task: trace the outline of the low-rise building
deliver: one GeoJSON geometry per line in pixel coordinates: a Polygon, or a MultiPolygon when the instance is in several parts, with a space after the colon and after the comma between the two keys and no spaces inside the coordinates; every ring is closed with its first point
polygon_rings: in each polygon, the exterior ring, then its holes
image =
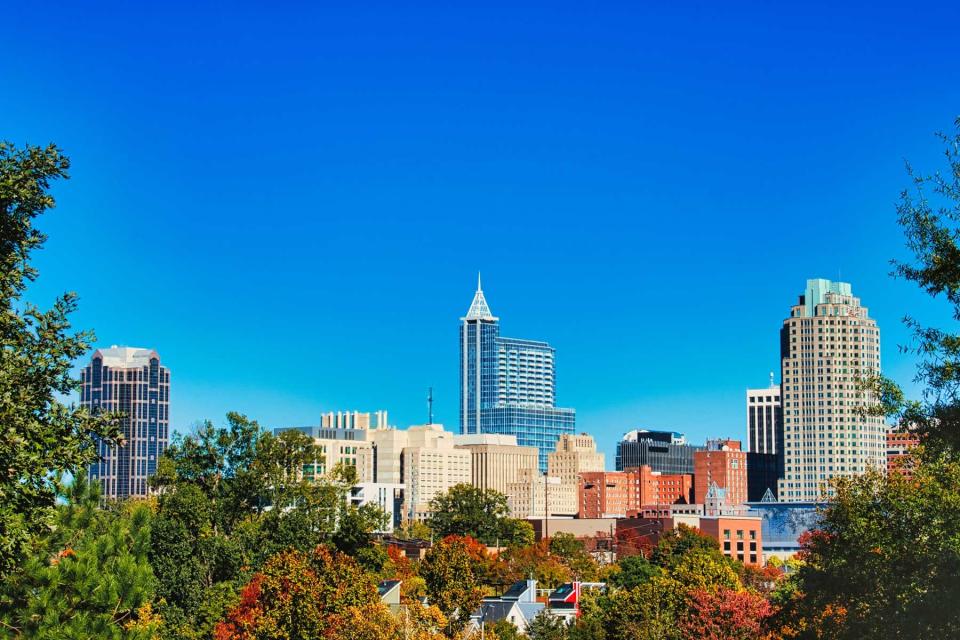
{"type": "Polygon", "coordinates": [[[662,474],[645,465],[639,468],[621,472],[582,473],[578,491],[579,518],[624,517],[646,505],[669,505],[677,503],[687,504],[693,500],[693,477],[688,474],[662,474]]]}

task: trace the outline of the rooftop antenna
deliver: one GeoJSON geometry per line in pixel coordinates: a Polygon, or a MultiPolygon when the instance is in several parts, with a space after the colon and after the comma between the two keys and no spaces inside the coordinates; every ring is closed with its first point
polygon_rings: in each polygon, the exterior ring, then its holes
{"type": "Polygon", "coordinates": [[[774,381],[774,373],[772,370],[769,374],[770,378],[770,387],[774,387],[775,386],[774,381]]]}
{"type": "Polygon", "coordinates": [[[427,400],[428,408],[428,424],[433,425],[433,398],[432,387],[428,387],[428,396],[427,400]]]}

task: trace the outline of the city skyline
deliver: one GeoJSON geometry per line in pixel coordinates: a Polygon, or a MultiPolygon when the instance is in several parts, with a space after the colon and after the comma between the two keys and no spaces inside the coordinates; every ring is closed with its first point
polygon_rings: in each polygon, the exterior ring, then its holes
{"type": "Polygon", "coordinates": [[[72,159],[71,180],[54,186],[58,208],[39,223],[51,239],[35,259],[41,275],[26,294],[42,307],[65,289],[81,295],[74,325],[98,331],[97,347],[122,344],[156,347],[175,373],[171,425],[176,431],[236,409],[270,427],[314,423],[326,410],[388,410],[398,426],[426,422],[426,388],[434,387],[436,420],[456,430],[459,408],[456,320],[478,269],[513,335],[538,336],[558,350],[560,403],[577,409],[577,428],[594,434],[610,461],[621,433],[637,428],[683,431],[692,442],[726,436],[744,440],[743,394],[780,369],[776,333],[789,312],[784,303],[809,277],[850,281],[884,330],[884,372],[913,390],[914,359],[896,349],[910,338],[899,319],[908,312],[934,326],[947,316],[915,286],[889,278],[889,259],[907,255],[893,205],[908,183],[904,158],[921,171],[939,166],[942,148],[930,133],[950,127],[960,96],[950,45],[957,7],[945,4],[933,22],[922,12],[830,6],[822,11],[761,7],[618,9],[601,12],[515,8],[507,19],[492,9],[308,7],[236,10],[199,7],[176,17],[144,7],[65,7],[56,13],[21,4],[8,11],[10,49],[35,52],[27,65],[10,56],[0,59],[0,72],[11,95],[45,97],[0,103],[6,138],[16,143],[56,141],[72,159]],[[114,269],[80,269],[90,247],[104,248],[107,265],[136,264],[161,314],[118,302],[114,269]]]}

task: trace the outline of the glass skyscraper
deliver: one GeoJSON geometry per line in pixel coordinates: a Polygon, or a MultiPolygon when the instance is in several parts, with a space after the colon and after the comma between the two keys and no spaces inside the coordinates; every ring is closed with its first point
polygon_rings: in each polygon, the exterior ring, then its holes
{"type": "Polygon", "coordinates": [[[575,433],[575,410],[555,407],[555,350],[546,342],[500,337],[499,332],[499,319],[492,314],[484,296],[478,276],[478,288],[466,316],[460,320],[461,388],[460,428],[462,434],[499,434],[516,436],[518,445],[538,447],[540,471],[546,471],[548,454],[553,451],[561,435],[575,433]]]}

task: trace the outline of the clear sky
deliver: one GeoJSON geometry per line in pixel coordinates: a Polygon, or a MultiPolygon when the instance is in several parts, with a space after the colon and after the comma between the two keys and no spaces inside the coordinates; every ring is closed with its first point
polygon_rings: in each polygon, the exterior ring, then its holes
{"type": "Polygon", "coordinates": [[[476,6],[326,3],[171,3],[10,3],[3,11],[4,39],[0,65],[0,136],[17,143],[59,143],[73,159],[72,180],[56,187],[60,207],[41,222],[51,239],[37,260],[42,275],[29,297],[42,305],[69,288],[82,296],[76,325],[97,330],[98,343],[155,347],[172,370],[172,418],[176,429],[238,409],[271,426],[315,423],[323,410],[388,410],[398,426],[426,421],[426,387],[434,386],[437,421],[458,428],[458,327],[482,270],[486,296],[506,336],[548,340],[557,348],[559,403],[578,410],[578,427],[596,435],[609,460],[620,433],[638,427],[684,430],[691,439],[744,435],[744,389],[765,384],[778,365],[778,328],[810,276],[848,280],[882,327],[884,371],[909,383],[913,365],[896,347],[907,340],[899,319],[908,311],[930,321],[947,321],[947,309],[887,275],[890,259],[904,254],[893,205],[906,180],[904,158],[925,170],[941,166],[941,149],[932,132],[949,128],[960,109],[959,5],[806,3],[626,3],[622,5],[483,3],[476,6]]]}

